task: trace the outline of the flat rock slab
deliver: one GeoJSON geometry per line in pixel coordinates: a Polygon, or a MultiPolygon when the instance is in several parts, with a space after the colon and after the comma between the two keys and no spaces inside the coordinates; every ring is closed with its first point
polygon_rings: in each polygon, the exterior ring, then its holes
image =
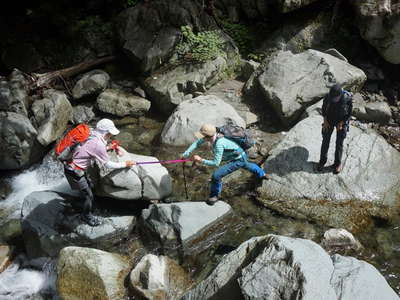
{"type": "Polygon", "coordinates": [[[328,155],[328,162],[322,172],[318,172],[316,168],[319,158],[322,139],[321,132],[322,116],[312,116],[300,122],[286,134],[285,138],[272,150],[264,166],[267,173],[271,175],[272,180],[265,181],[260,189],[262,203],[285,214],[302,218],[307,218],[336,227],[344,226],[350,230],[364,227],[370,220],[363,217],[374,216],[386,219],[396,211],[392,208],[396,206],[399,200],[398,196],[400,191],[400,153],[391,146],[380,136],[373,131],[364,131],[352,125],[344,142],[343,159],[343,169],[340,174],[334,175],[329,165],[333,164],[335,147],[336,134],[333,132],[328,155]]]}
{"type": "Polygon", "coordinates": [[[223,201],[219,201],[211,207],[204,202],[181,202],[170,204],[163,204],[151,205],[148,209],[143,210],[140,221],[141,230],[153,237],[156,236],[163,246],[178,243],[182,245],[189,245],[195,239],[219,221],[220,221],[232,212],[231,206],[223,201]]]}
{"type": "Polygon", "coordinates": [[[33,192],[26,197],[23,204],[21,214],[21,219],[23,235],[28,255],[31,257],[50,256],[57,256],[61,249],[68,246],[90,246],[103,249],[112,249],[114,244],[129,235],[135,223],[135,216],[126,216],[106,218],[98,218],[101,222],[100,226],[92,227],[82,222],[80,218],[79,214],[70,214],[66,212],[65,204],[67,201],[63,196],[55,192],[49,191],[43,192],[33,192]]]}

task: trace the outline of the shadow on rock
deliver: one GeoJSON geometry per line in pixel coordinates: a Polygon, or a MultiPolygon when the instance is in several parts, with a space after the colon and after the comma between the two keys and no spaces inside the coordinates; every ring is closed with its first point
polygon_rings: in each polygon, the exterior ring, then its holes
{"type": "Polygon", "coordinates": [[[267,174],[275,174],[281,177],[283,177],[288,174],[301,171],[311,173],[326,173],[331,171],[331,167],[324,167],[321,172],[317,171],[318,162],[308,161],[309,156],[309,152],[306,148],[299,146],[295,146],[290,148],[283,151],[267,160],[264,165],[264,169],[266,170],[267,174]]]}

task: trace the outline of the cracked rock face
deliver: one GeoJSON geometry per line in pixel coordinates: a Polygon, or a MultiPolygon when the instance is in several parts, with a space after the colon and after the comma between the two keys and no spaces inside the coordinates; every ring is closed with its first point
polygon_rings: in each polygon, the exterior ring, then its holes
{"type": "Polygon", "coordinates": [[[268,235],[253,238],[243,243],[236,249],[224,257],[220,263],[210,275],[193,289],[184,295],[183,300],[222,299],[232,299],[236,300],[249,299],[269,299],[273,300],[284,299],[306,299],[310,300],[325,299],[356,299],[363,300],[382,299],[393,300],[399,298],[383,277],[372,265],[354,258],[335,255],[331,257],[317,244],[309,240],[273,235],[268,235]]]}
{"type": "Polygon", "coordinates": [[[342,163],[343,169],[340,174],[334,175],[328,166],[333,165],[336,137],[336,133],[332,134],[326,167],[320,172],[316,172],[316,166],[319,160],[320,150],[322,140],[321,125],[323,120],[321,116],[312,116],[300,122],[288,132],[284,139],[271,151],[269,157],[264,166],[265,171],[272,176],[272,180],[264,182],[260,190],[262,194],[262,202],[269,207],[290,215],[302,218],[306,217],[321,223],[325,223],[337,227],[343,226],[347,229],[360,229],[368,223],[369,216],[375,216],[388,219],[395,209],[389,210],[398,204],[400,188],[400,154],[381,137],[373,131],[363,131],[357,127],[351,126],[344,143],[342,163]]]}
{"type": "MultiPolygon", "coordinates": [[[[162,165],[158,163],[150,164],[137,165],[133,167],[111,170],[104,167],[92,168],[90,171],[93,177],[97,178],[95,185],[95,191],[96,195],[113,198],[121,200],[140,200],[144,199],[153,200],[158,200],[168,197],[172,192],[172,180],[166,168],[162,165]]],[[[126,152],[122,156],[118,156],[113,153],[109,153],[113,161],[122,162],[129,160],[140,162],[153,162],[159,160],[155,157],[139,155],[126,152]]]]}
{"type": "Polygon", "coordinates": [[[399,52],[400,46],[400,42],[398,37],[400,32],[400,6],[397,0],[382,0],[378,1],[374,0],[366,0],[364,1],[351,1],[354,7],[357,15],[357,23],[361,36],[377,49],[381,56],[387,61],[393,64],[400,64],[400,56],[399,52]]]}

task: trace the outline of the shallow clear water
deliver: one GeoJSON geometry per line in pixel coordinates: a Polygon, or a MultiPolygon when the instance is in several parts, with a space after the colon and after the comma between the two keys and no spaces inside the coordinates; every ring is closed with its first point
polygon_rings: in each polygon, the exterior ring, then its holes
{"type": "MultiPolygon", "coordinates": [[[[254,236],[270,234],[277,234],[310,239],[320,244],[324,231],[330,228],[303,221],[285,217],[263,207],[254,200],[255,195],[256,181],[247,171],[239,171],[226,178],[222,198],[233,207],[234,216],[229,223],[225,223],[217,234],[207,241],[209,248],[198,255],[184,258],[183,264],[196,280],[202,280],[218,263],[222,256],[236,248],[241,243],[254,236]]],[[[372,264],[383,274],[391,286],[400,294],[400,219],[392,224],[383,224],[377,227],[373,231],[356,235],[365,248],[360,252],[351,254],[372,264]]],[[[34,191],[51,189],[63,192],[70,191],[67,183],[63,176],[61,165],[48,155],[41,164],[19,174],[7,179],[13,192],[4,200],[0,202],[0,208],[20,206],[25,196],[34,191]]],[[[55,299],[54,288],[54,274],[50,272],[37,271],[27,267],[19,260],[0,275],[0,298],[12,296],[4,299],[26,299],[29,295],[42,291],[50,299],[55,299]],[[5,283],[6,288],[1,291],[1,282],[5,283]],[[18,281],[9,279],[18,277],[18,281]]],[[[207,198],[209,187],[209,181],[212,169],[207,167],[193,168],[187,163],[183,169],[182,164],[165,165],[173,179],[173,189],[174,193],[170,199],[174,201],[186,201],[186,190],[189,201],[203,201],[207,198]]],[[[185,148],[160,148],[156,146],[151,147],[134,140],[122,144],[130,151],[142,154],[155,156],[160,159],[176,159],[185,148]]],[[[121,132],[139,136],[153,126],[157,128],[158,124],[150,124],[148,128],[140,129],[132,125],[121,132]]],[[[141,244],[137,236],[133,236],[136,245],[128,251],[139,251],[144,254],[146,250],[141,248],[141,244]]],[[[207,156],[209,152],[205,150],[199,154],[207,156]]],[[[144,137],[144,144],[148,140],[144,137]]],[[[14,210],[17,215],[19,210],[14,210]]]]}

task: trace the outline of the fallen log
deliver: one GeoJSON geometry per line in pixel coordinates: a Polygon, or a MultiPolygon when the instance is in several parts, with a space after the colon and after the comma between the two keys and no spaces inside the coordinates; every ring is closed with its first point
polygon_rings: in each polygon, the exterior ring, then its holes
{"type": "Polygon", "coordinates": [[[101,58],[95,60],[84,62],[78,64],[64,69],[53,71],[45,73],[38,73],[24,74],[29,78],[30,82],[29,88],[31,92],[42,87],[48,86],[56,79],[62,79],[70,77],[91,69],[96,66],[104,63],[109,62],[115,59],[115,56],[109,56],[101,58]]]}

